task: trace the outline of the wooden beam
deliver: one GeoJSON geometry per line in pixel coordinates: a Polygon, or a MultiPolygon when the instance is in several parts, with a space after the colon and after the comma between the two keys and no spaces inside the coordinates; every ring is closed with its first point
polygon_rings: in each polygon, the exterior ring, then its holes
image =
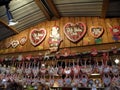
{"type": "Polygon", "coordinates": [[[37,4],[40,9],[41,10],[42,10],[47,19],[50,20],[51,18],[45,7],[44,7],[42,2],[40,1],[42,0],[34,0],[36,4],[37,4]]]}
{"type": "Polygon", "coordinates": [[[107,11],[109,7],[109,0],[103,0],[102,10],[101,17],[104,18],[106,17],[107,11]]]}
{"type": "MultiPolygon", "coordinates": [[[[120,42],[116,42],[114,43],[108,43],[100,44],[85,46],[72,47],[68,47],[71,51],[76,53],[76,52],[80,53],[91,52],[92,49],[95,48],[99,51],[104,51],[111,50],[111,48],[116,46],[118,50],[120,47],[120,42]]],[[[5,53],[7,52],[1,53],[0,52],[0,57],[6,55],[13,56],[13,54],[17,56],[20,54],[24,55],[22,56],[32,54],[34,57],[34,55],[38,55],[38,53],[42,53],[44,55],[45,52],[49,50],[47,49],[45,50],[40,50],[26,51],[19,52],[19,51],[14,52],[10,53],[12,52],[9,52],[5,53]]],[[[65,48],[60,48],[60,52],[62,52],[64,49],[65,48]]],[[[119,52],[118,54],[120,54],[119,52]]]]}
{"type": "Polygon", "coordinates": [[[54,3],[53,4],[53,0],[46,0],[49,6],[49,7],[53,14],[56,18],[60,18],[60,15],[54,3]]]}
{"type": "Polygon", "coordinates": [[[6,26],[8,28],[17,34],[20,33],[12,27],[9,27],[4,21],[0,19],[0,22],[6,26]]]}

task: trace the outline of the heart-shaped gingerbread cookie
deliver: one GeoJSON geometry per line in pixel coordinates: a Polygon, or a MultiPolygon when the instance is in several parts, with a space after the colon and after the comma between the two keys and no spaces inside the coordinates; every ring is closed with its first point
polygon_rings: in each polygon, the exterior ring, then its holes
{"type": "Polygon", "coordinates": [[[23,36],[25,37],[21,37],[20,42],[19,40],[20,44],[21,45],[23,46],[26,42],[27,40],[27,36],[23,36]]]}
{"type": "Polygon", "coordinates": [[[69,40],[73,42],[78,42],[82,37],[83,39],[84,34],[85,36],[86,30],[86,25],[84,23],[80,22],[79,22],[75,24],[71,23],[69,23],[65,24],[64,28],[64,32],[66,36],[69,40]]]}
{"type": "Polygon", "coordinates": [[[40,44],[44,39],[46,35],[46,30],[43,28],[39,29],[34,29],[30,31],[29,38],[32,45],[36,46],[40,44]]]}
{"type": "Polygon", "coordinates": [[[94,38],[98,38],[103,34],[104,30],[102,26],[91,26],[90,29],[90,33],[94,38]]]}
{"type": "Polygon", "coordinates": [[[111,28],[110,29],[110,30],[114,37],[115,36],[119,36],[120,34],[120,26],[115,26],[111,28]]]}

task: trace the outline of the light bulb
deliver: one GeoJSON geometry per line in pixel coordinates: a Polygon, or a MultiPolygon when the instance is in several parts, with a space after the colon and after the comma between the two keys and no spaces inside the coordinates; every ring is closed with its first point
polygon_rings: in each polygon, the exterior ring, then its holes
{"type": "Polygon", "coordinates": [[[13,21],[9,21],[8,27],[9,26],[13,26],[19,23],[16,21],[17,22],[13,21]]]}
{"type": "Polygon", "coordinates": [[[120,62],[120,60],[116,58],[115,61],[116,65],[117,64],[120,62]]]}
{"type": "Polygon", "coordinates": [[[42,64],[42,66],[45,66],[45,64],[42,64]]]}

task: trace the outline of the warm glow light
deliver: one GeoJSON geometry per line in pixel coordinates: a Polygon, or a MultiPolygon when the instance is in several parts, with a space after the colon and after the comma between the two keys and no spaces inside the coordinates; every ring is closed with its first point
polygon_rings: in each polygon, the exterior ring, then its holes
{"type": "Polygon", "coordinates": [[[42,64],[42,66],[45,66],[45,64],[42,64]]]}
{"type": "Polygon", "coordinates": [[[101,75],[98,73],[93,73],[90,75],[94,76],[101,75]]]}
{"type": "Polygon", "coordinates": [[[116,58],[115,61],[116,65],[117,64],[120,62],[120,60],[116,58]]]}

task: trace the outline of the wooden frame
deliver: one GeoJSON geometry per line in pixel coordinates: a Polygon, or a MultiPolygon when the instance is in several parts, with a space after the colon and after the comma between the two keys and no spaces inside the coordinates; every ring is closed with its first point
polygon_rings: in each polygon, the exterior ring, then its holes
{"type": "Polygon", "coordinates": [[[0,19],[0,22],[6,26],[8,28],[10,28],[8,29],[16,33],[16,34],[20,33],[12,27],[9,27],[4,21],[0,19]]]}
{"type": "MultiPolygon", "coordinates": [[[[45,6],[42,2],[41,0],[35,0],[35,2],[38,6],[43,12],[47,19],[49,20],[53,19],[52,18],[49,13],[45,6]]],[[[54,4],[52,0],[46,0],[47,3],[49,8],[50,8],[52,13],[56,18],[60,18],[60,16],[57,10],[57,9],[54,4]]]]}

